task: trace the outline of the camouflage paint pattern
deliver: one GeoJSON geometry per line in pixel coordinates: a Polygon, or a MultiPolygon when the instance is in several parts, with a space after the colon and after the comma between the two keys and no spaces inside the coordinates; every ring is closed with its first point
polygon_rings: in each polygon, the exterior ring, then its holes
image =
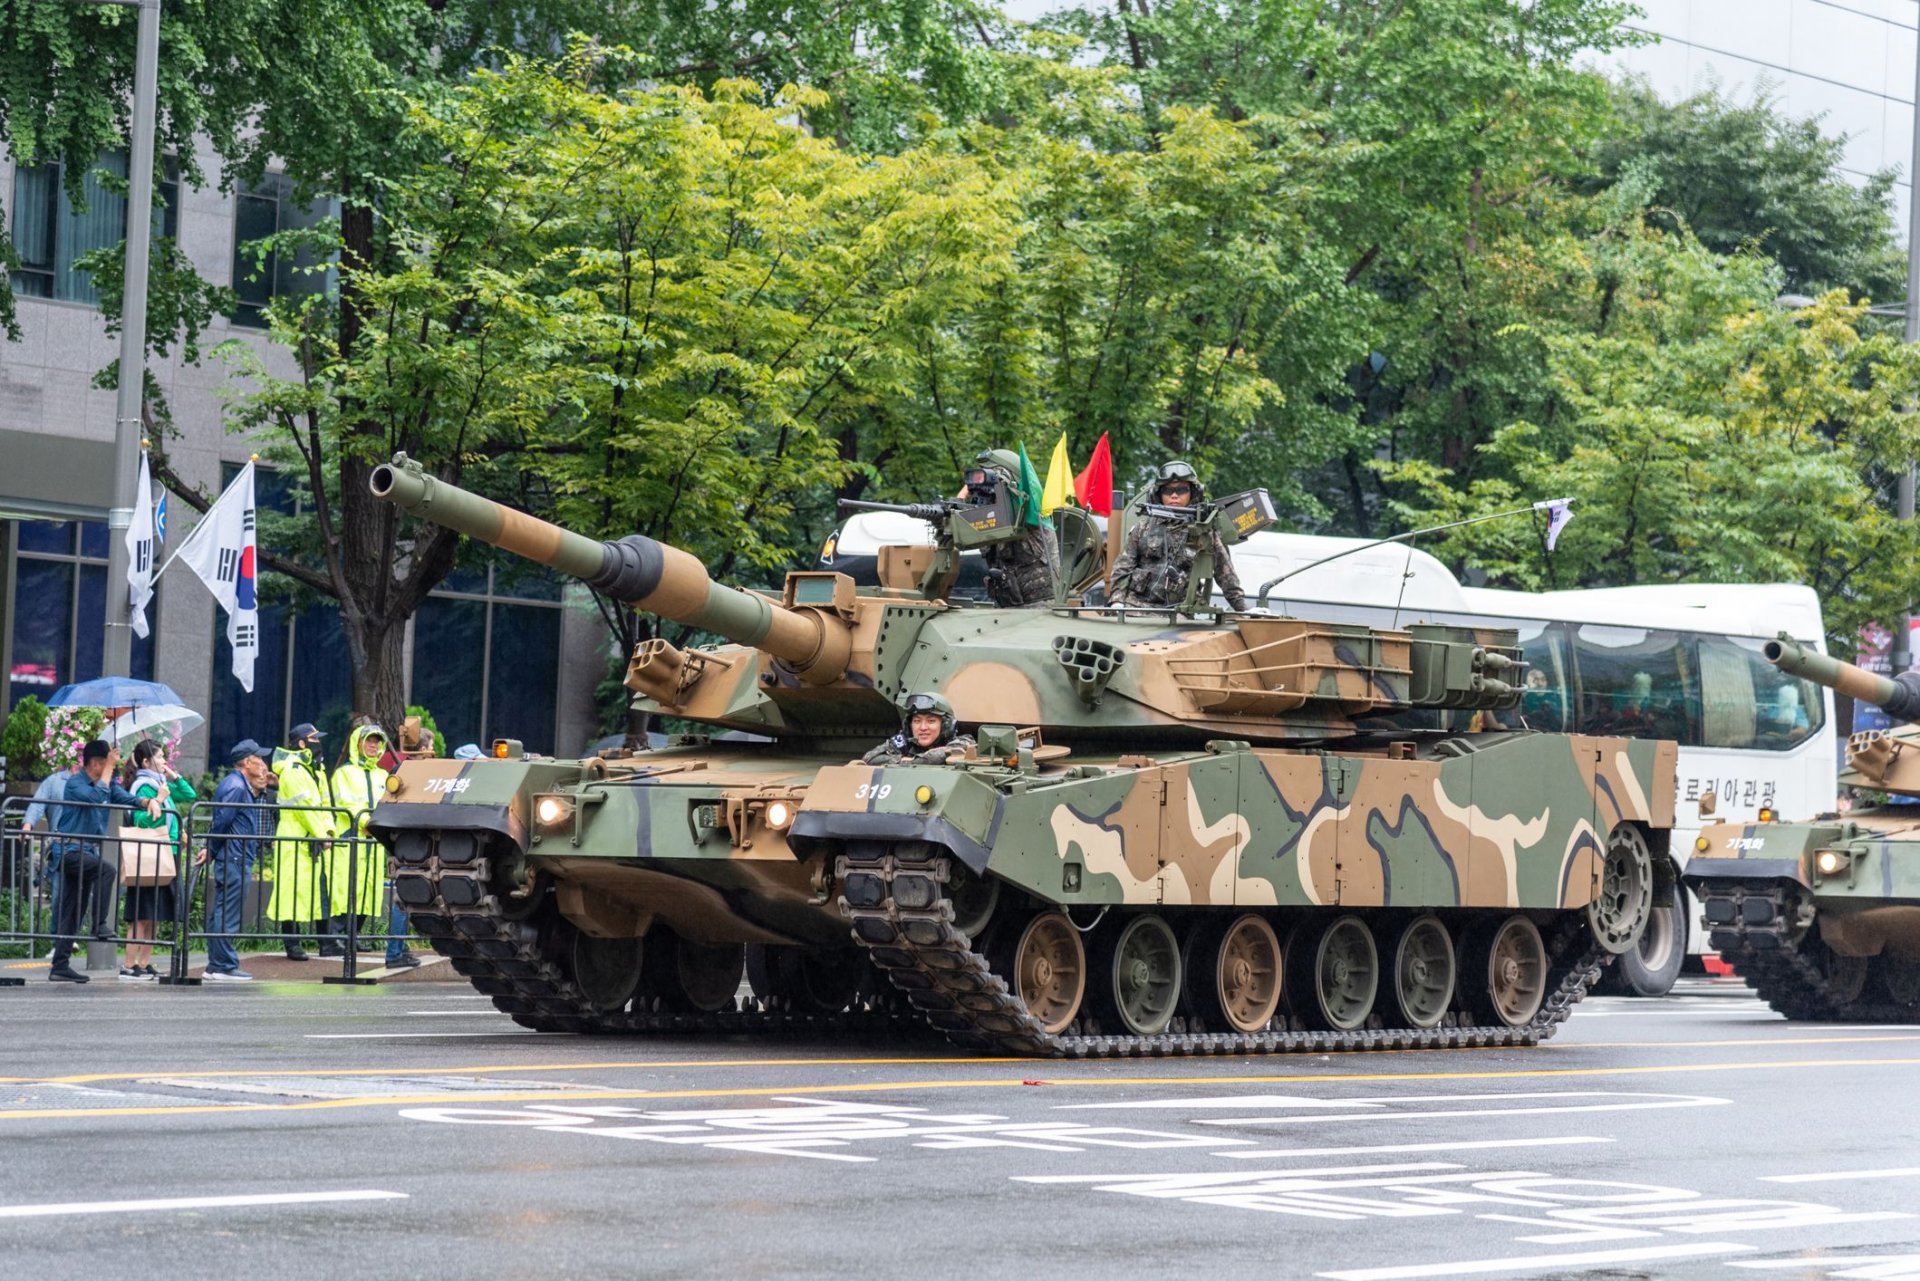
{"type": "Polygon", "coordinates": [[[1787,882],[1799,887],[1820,921],[1821,937],[1839,953],[1872,956],[1889,947],[1920,959],[1920,816],[1904,806],[1854,810],[1842,819],[1811,823],[1723,823],[1703,827],[1683,879],[1702,898],[1728,883],[1787,882]],[[1823,849],[1844,852],[1845,870],[1833,875],[1822,875],[1815,861],[1823,849]]]}

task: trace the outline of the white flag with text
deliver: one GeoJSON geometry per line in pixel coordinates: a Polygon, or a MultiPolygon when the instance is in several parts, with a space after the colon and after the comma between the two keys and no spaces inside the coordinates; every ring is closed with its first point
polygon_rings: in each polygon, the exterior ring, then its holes
{"type": "Polygon", "coordinates": [[[127,586],[130,599],[129,614],[132,631],[143,640],[150,634],[146,608],[153,595],[155,540],[155,522],[148,457],[144,449],[140,455],[139,470],[132,517],[124,539],[128,553],[127,586]]]}
{"type": "Polygon", "coordinates": [[[253,462],[247,463],[171,559],[182,560],[200,577],[228,614],[227,636],[233,650],[233,674],[250,694],[253,689],[253,670],[259,647],[256,581],[256,521],[253,462]]]}

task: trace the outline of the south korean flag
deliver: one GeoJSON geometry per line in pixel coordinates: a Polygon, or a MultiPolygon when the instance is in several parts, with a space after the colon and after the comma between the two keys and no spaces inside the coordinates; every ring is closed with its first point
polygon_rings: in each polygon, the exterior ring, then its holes
{"type": "Polygon", "coordinates": [[[254,493],[254,463],[248,462],[172,558],[186,562],[208,587],[228,615],[227,635],[233,651],[233,673],[248,693],[253,691],[254,664],[259,650],[256,579],[256,513],[254,493]]]}

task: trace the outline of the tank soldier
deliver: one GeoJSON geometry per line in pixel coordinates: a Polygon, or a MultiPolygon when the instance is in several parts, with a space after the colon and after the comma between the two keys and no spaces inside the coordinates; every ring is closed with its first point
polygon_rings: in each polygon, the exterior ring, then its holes
{"type": "MultiPolygon", "coordinates": [[[[1112,600],[1117,606],[1175,607],[1185,600],[1196,554],[1188,541],[1189,523],[1155,514],[1150,510],[1130,527],[1124,549],[1112,569],[1112,600]]],[[[1190,464],[1175,459],[1162,465],[1147,500],[1149,507],[1190,508],[1204,501],[1204,490],[1190,464]]],[[[1247,608],[1245,595],[1227,548],[1217,532],[1212,532],[1215,582],[1233,610],[1243,611],[1247,608]]]]}
{"type": "Polygon", "coordinates": [[[951,704],[939,694],[924,692],[912,694],[904,702],[902,731],[864,755],[860,763],[870,765],[921,764],[941,764],[971,748],[975,741],[969,736],[956,734],[956,718],[951,704]]]}
{"type": "MultiPolygon", "coordinates": [[[[1044,522],[1027,527],[1026,533],[1017,539],[985,546],[980,550],[988,568],[987,585],[992,602],[1000,608],[1051,604],[1059,571],[1059,553],[1051,525],[1044,522]]],[[[1004,486],[1013,499],[1014,511],[1024,511],[1028,496],[1022,486],[1019,458],[1014,452],[1002,449],[982,451],[968,470],[961,497],[982,498],[992,485],[1004,486]]]]}

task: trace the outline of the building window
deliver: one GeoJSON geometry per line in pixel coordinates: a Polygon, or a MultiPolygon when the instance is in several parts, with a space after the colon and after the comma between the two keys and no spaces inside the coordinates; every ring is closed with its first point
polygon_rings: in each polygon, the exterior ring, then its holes
{"type": "Polygon", "coordinates": [[[431,711],[450,751],[464,742],[484,746],[496,737],[518,738],[532,751],[551,752],[556,739],[557,690],[561,621],[561,585],[557,577],[518,562],[497,564],[491,562],[459,570],[423,603],[414,618],[411,702],[431,711]]]}
{"type": "MultiPolygon", "coordinates": [[[[17,545],[12,601],[6,615],[12,622],[8,709],[30,694],[44,701],[61,686],[102,676],[107,577],[108,529],[103,523],[22,521],[15,524],[17,545]]],[[[147,638],[132,637],[131,675],[151,681],[154,669],[152,628],[147,638]]],[[[157,619],[158,598],[147,607],[150,624],[157,619]]]]}
{"type": "Polygon", "coordinates": [[[327,260],[309,250],[287,253],[268,248],[263,257],[258,243],[278,233],[310,228],[338,213],[335,201],[317,201],[305,206],[294,203],[291,181],[281,175],[267,175],[259,185],[236,196],[233,287],[239,300],[232,318],[237,325],[264,328],[268,325],[266,309],[274,298],[321,292],[331,284],[332,271],[317,272],[311,269],[327,260]]]}
{"type": "MultiPolygon", "coordinates": [[[[21,264],[12,276],[15,290],[21,295],[98,305],[98,294],[87,272],[75,266],[76,261],[90,252],[119,245],[125,238],[127,197],[103,183],[103,176],[126,182],[128,164],[125,152],[104,152],[80,181],[84,207],[77,207],[66,197],[64,164],[58,161],[16,170],[13,207],[13,241],[21,264]]],[[[157,178],[161,207],[155,210],[153,232],[159,238],[176,238],[178,225],[177,162],[169,156],[157,178]]]]}

